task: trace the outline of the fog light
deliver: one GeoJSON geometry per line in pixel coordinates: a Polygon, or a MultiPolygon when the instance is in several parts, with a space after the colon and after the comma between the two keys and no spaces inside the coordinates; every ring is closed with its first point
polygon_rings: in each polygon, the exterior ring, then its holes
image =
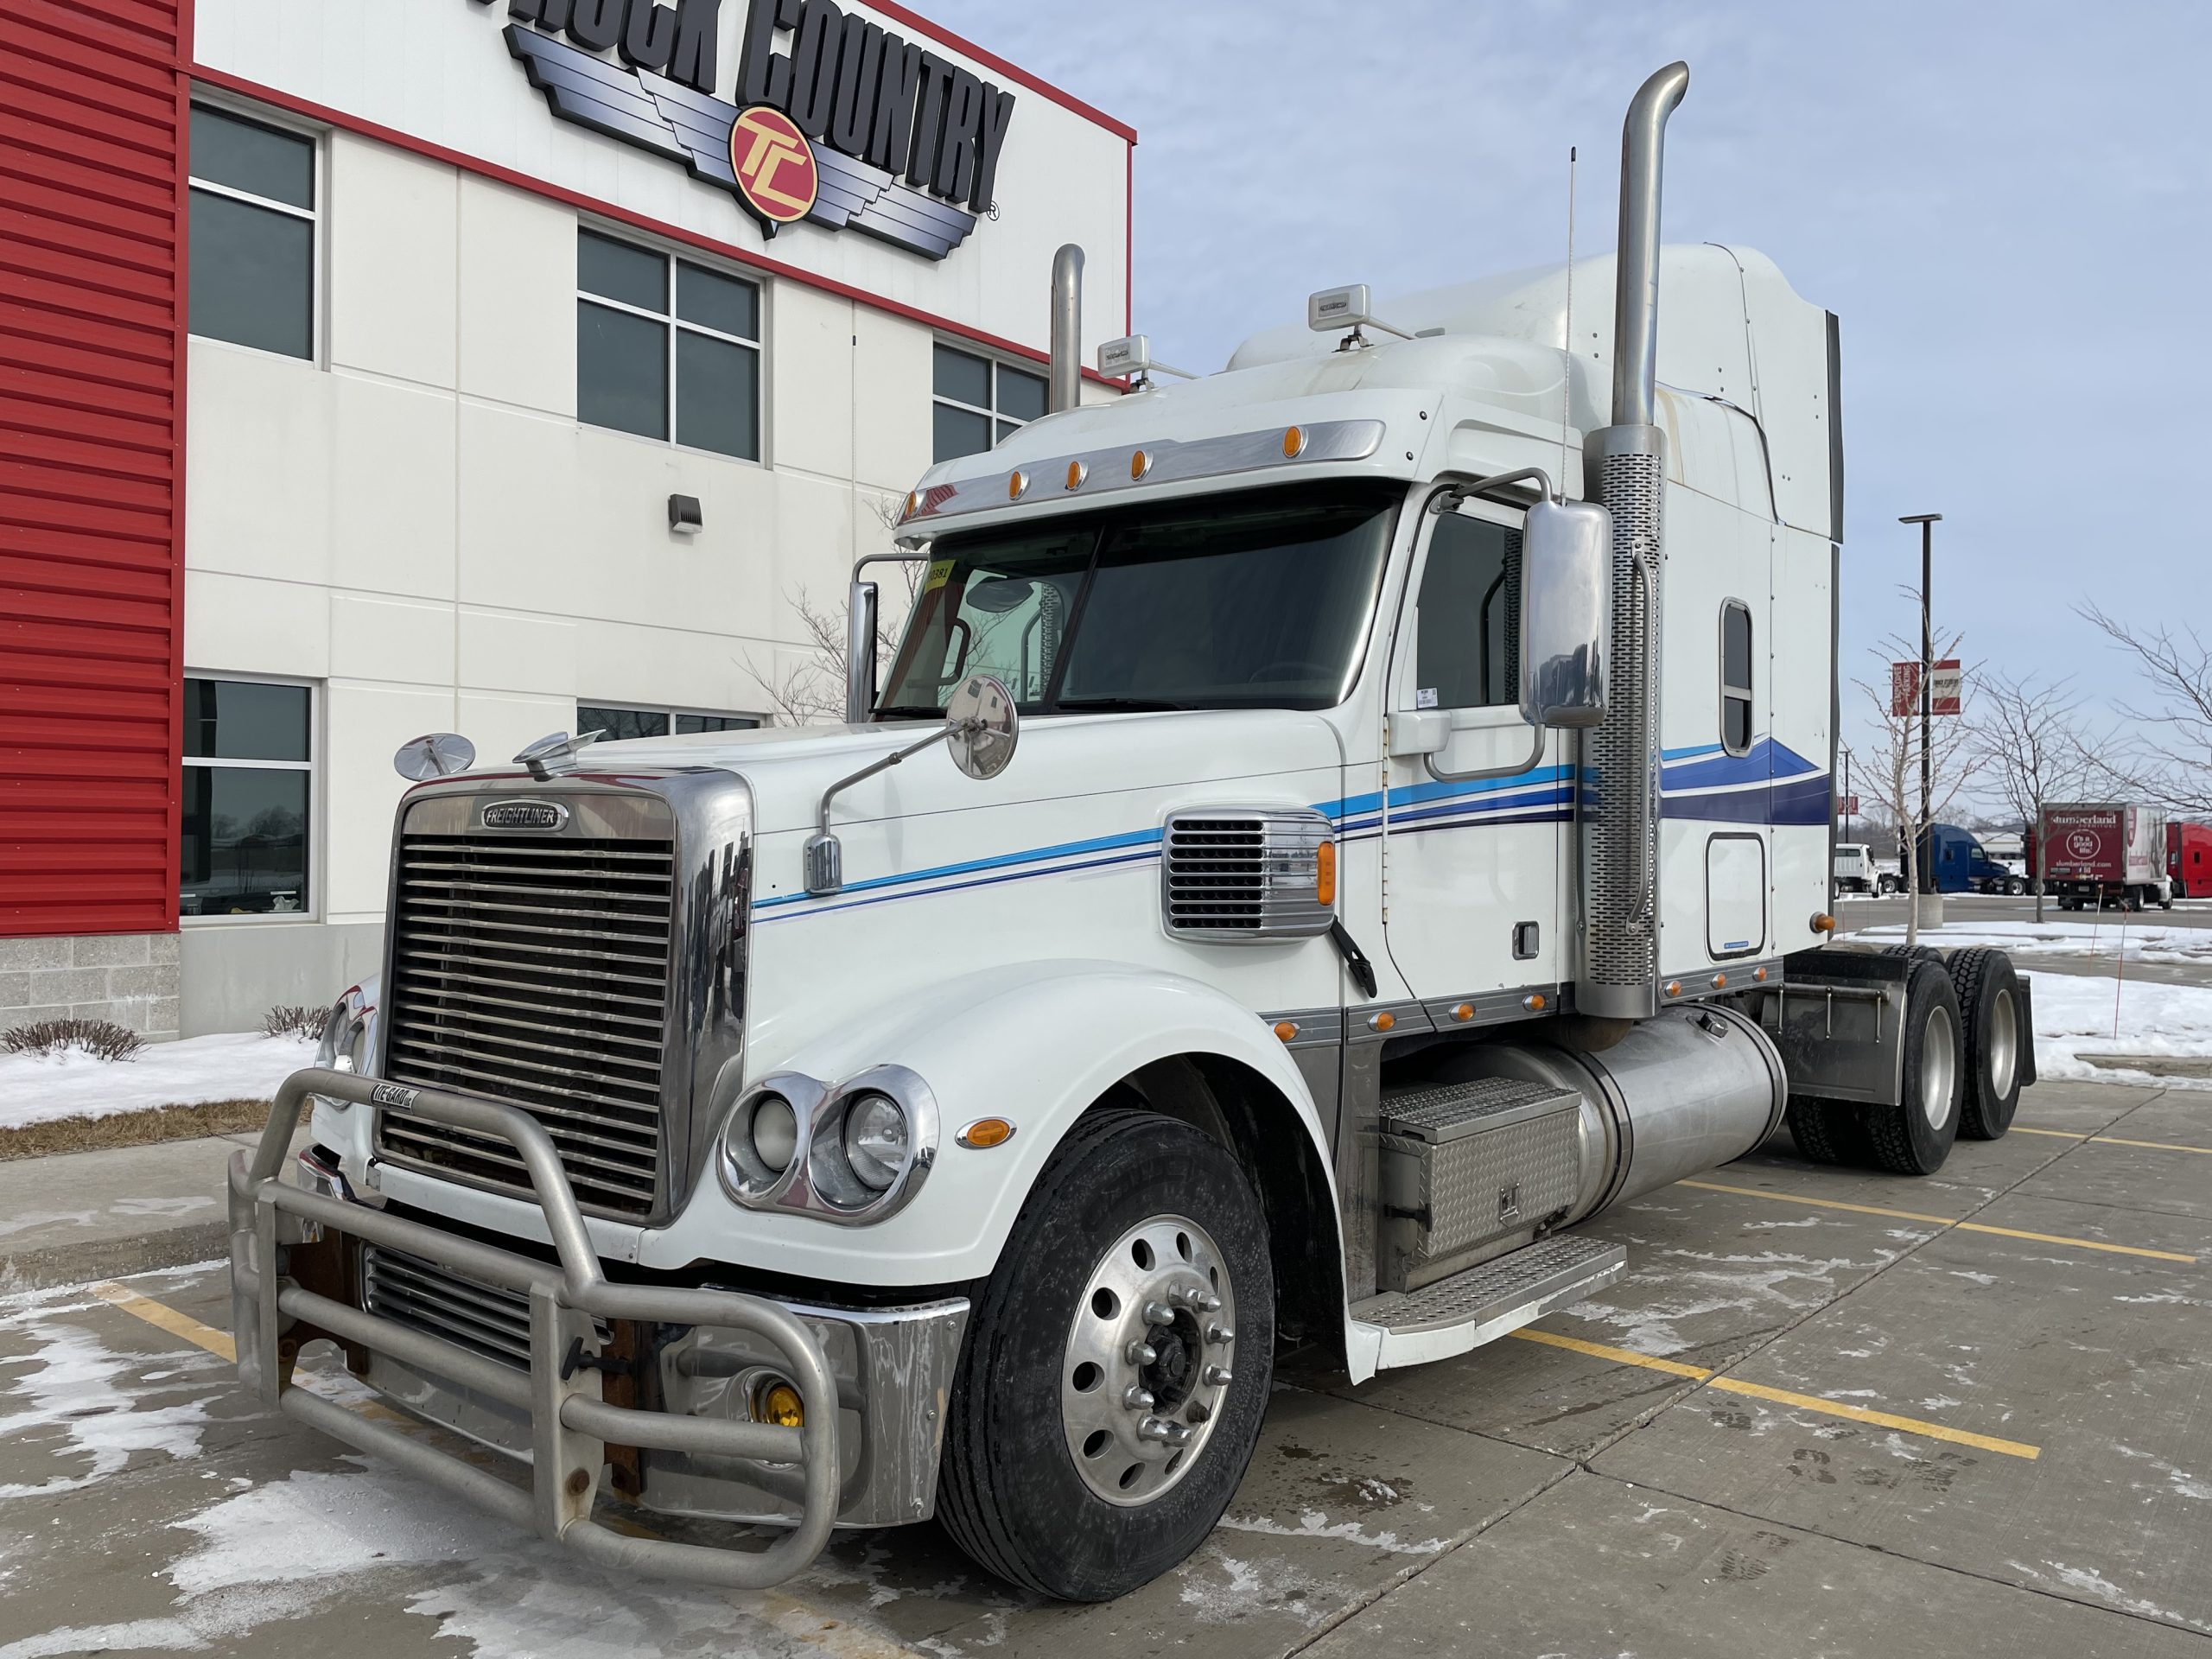
{"type": "Polygon", "coordinates": [[[750,1403],[750,1413],[753,1421],[794,1428],[804,1427],[804,1402],[794,1385],[779,1377],[770,1376],[755,1385],[750,1403]]]}
{"type": "Polygon", "coordinates": [[[789,1166],[796,1152],[798,1135],[796,1115],[789,1102],[776,1095],[765,1096],[753,1109],[750,1132],[753,1152],[766,1169],[779,1173],[789,1166]]]}

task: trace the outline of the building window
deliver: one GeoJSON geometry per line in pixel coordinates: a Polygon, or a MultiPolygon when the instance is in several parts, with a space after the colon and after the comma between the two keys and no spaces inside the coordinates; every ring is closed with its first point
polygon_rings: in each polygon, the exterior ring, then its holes
{"type": "Polygon", "coordinates": [[[1417,612],[1415,709],[1453,709],[1517,703],[1521,532],[1501,525],[1454,512],[1437,518],[1422,575],[1417,612]]]}
{"type": "Polygon", "coordinates": [[[309,858],[313,766],[313,693],[309,686],[187,676],[185,683],[180,906],[184,917],[298,914],[311,909],[309,858]]]}
{"type": "Polygon", "coordinates": [[[599,731],[605,741],[756,728],[763,724],[761,718],[749,715],[710,713],[659,708],[580,704],[577,712],[577,733],[599,731]]]}
{"type": "Polygon", "coordinates": [[[191,111],[191,161],[188,327],[192,334],[303,359],[314,357],[317,162],[315,143],[309,138],[204,106],[191,111]]]}
{"type": "Polygon", "coordinates": [[[578,238],[578,416],[582,423],[748,460],[760,459],[760,290],[754,284],[586,230],[578,238]]]}
{"type": "Polygon", "coordinates": [[[1722,604],[1720,623],[1720,734],[1723,747],[1732,754],[1745,754],[1751,746],[1753,731],[1752,620],[1747,605],[1732,599],[1722,604]]]}
{"type": "Polygon", "coordinates": [[[939,462],[988,449],[1013,431],[1046,413],[1046,382],[1044,377],[939,344],[934,349],[933,460],[939,462]]]}

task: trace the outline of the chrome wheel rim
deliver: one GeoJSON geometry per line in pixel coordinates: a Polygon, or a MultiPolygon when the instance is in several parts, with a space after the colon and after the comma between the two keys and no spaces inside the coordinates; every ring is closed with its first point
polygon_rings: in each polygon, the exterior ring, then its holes
{"type": "Polygon", "coordinates": [[[1167,1492],[1194,1466],[1219,1421],[1233,1378],[1230,1368],[1236,1313],[1234,1288],[1224,1255],[1204,1229],[1185,1217],[1159,1215],[1131,1227],[1096,1262],[1073,1314],[1063,1358],[1061,1400],[1065,1444],[1076,1470],[1092,1494],[1116,1507],[1141,1507],[1167,1492]]]}
{"type": "Polygon", "coordinates": [[[1931,1127],[1940,1130],[1951,1114],[1957,1051],[1955,1024],[1948,1009],[1938,1007],[1931,1011],[1924,1030],[1921,1066],[1922,1109],[1931,1127]]]}
{"type": "Polygon", "coordinates": [[[2010,990],[2000,992],[1992,1005],[1987,1039],[1988,1065],[1991,1084],[1996,1097],[2001,1101],[2012,1093],[2017,1068],[2018,1033],[2015,1001],[2010,990]]]}

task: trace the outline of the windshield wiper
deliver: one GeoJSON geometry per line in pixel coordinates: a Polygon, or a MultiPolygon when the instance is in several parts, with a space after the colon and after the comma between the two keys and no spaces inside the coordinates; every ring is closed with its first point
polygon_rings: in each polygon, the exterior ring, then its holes
{"type": "Polygon", "coordinates": [[[1054,705],[1054,711],[1090,710],[1104,710],[1133,712],[1187,711],[1185,705],[1168,701],[1112,696],[1098,696],[1085,697],[1061,697],[1054,705]]]}

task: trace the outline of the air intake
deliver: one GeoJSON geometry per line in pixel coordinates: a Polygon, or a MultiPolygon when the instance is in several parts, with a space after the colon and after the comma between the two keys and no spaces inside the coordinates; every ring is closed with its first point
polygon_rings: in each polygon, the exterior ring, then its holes
{"type": "Polygon", "coordinates": [[[1327,931],[1333,916],[1334,854],[1332,825],[1325,817],[1308,810],[1257,810],[1181,813],[1170,817],[1164,830],[1162,862],[1162,915],[1166,931],[1175,938],[1215,943],[1245,943],[1311,937],[1327,931]]]}

